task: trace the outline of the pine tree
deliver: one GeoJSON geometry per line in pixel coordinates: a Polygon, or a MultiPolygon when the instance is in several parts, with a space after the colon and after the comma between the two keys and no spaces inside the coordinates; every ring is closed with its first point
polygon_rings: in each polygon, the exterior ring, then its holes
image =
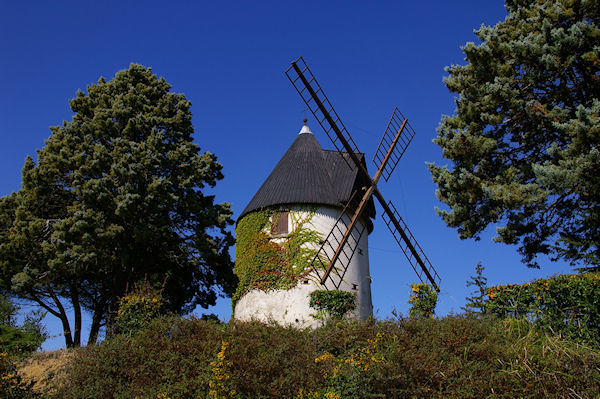
{"type": "Polygon", "coordinates": [[[508,17],[494,26],[482,26],[476,33],[482,44],[467,43],[463,48],[467,65],[454,65],[446,69],[449,74],[444,81],[451,92],[458,93],[456,115],[442,117],[435,142],[442,148],[444,157],[453,162],[452,167],[429,164],[434,181],[438,186],[437,197],[451,209],[438,211],[448,225],[457,228],[460,238],[479,238],[482,231],[490,224],[498,225],[496,241],[508,244],[518,244],[524,262],[531,267],[539,267],[536,258],[538,254],[548,254],[553,259],[561,258],[593,268],[600,267],[600,118],[600,3],[596,0],[507,0],[508,17]]]}
{"type": "Polygon", "coordinates": [[[20,307],[16,305],[7,297],[0,294],[0,353],[8,354],[19,357],[25,356],[38,349],[47,337],[45,330],[41,323],[46,313],[37,311],[33,311],[26,314],[22,323],[17,324],[16,316],[20,309],[20,307]]]}
{"type": "Polygon", "coordinates": [[[476,272],[475,276],[470,276],[470,280],[466,281],[466,286],[469,287],[473,286],[477,287],[476,291],[472,292],[471,296],[466,297],[466,305],[462,308],[468,315],[481,315],[485,314],[485,298],[487,294],[487,278],[483,276],[484,266],[479,262],[476,266],[475,270],[476,272]]]}
{"type": "Polygon", "coordinates": [[[87,93],[79,92],[70,103],[74,115],[72,120],[51,128],[52,134],[38,154],[37,162],[27,157],[23,171],[22,189],[0,200],[0,287],[24,299],[35,302],[62,321],[67,346],[77,346],[80,341],[82,308],[93,314],[89,343],[95,342],[100,328],[116,310],[119,300],[134,283],[145,279],[158,287],[166,280],[163,292],[168,312],[185,312],[198,305],[206,307],[214,303],[218,294],[231,294],[235,281],[229,250],[234,240],[228,229],[232,223],[229,203],[215,204],[214,197],[204,192],[223,178],[222,167],[212,153],[200,153],[200,148],[193,142],[190,104],[183,95],[170,92],[170,85],[143,66],[132,65],[107,82],[104,78],[87,88],[87,93]],[[69,325],[68,308],[73,308],[74,326],[69,325]]]}

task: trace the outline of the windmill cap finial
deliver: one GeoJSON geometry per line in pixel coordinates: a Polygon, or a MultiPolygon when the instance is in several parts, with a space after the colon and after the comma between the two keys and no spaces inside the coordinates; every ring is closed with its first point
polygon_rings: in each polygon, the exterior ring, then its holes
{"type": "Polygon", "coordinates": [[[307,118],[304,118],[303,121],[303,125],[301,131],[300,130],[299,134],[309,133],[312,134],[312,132],[308,126],[307,123],[307,118]]]}

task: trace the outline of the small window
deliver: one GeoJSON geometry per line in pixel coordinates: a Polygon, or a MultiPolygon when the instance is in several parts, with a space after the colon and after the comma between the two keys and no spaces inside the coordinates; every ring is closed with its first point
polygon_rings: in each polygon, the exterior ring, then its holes
{"type": "Polygon", "coordinates": [[[288,234],[288,213],[286,210],[275,215],[276,220],[273,220],[273,226],[272,224],[271,234],[274,236],[280,236],[288,234]]]}

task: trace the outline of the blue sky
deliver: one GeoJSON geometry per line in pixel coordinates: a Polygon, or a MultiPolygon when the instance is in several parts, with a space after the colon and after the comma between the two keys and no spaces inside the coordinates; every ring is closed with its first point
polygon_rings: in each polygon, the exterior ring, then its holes
{"type": "MultiPolygon", "coordinates": [[[[313,71],[362,152],[371,158],[395,105],[399,107],[417,133],[389,182],[378,185],[386,198],[392,200],[443,279],[438,314],[460,311],[470,290],[464,285],[479,261],[483,263],[490,284],[517,283],[573,270],[569,265],[541,259],[542,270],[527,269],[521,262],[515,247],[492,243],[494,228],[489,228],[480,241],[462,241],[436,214],[435,186],[424,162],[446,163],[433,140],[442,114],[452,114],[455,100],[442,83],[446,65],[466,63],[459,46],[477,39],[472,31],[483,24],[492,25],[504,19],[506,14],[502,0],[412,2],[318,1],[289,2],[123,1],[1,2],[0,7],[0,196],[19,190],[24,157],[43,147],[52,127],[72,117],[67,101],[102,76],[109,79],[133,62],[149,66],[191,101],[196,141],[204,151],[215,153],[224,167],[225,179],[213,190],[219,202],[230,202],[237,217],[297,135],[304,116],[324,148],[331,148],[329,141],[308,112],[283,72],[301,54],[313,71]]],[[[417,278],[380,218],[369,239],[373,297],[376,317],[388,317],[393,309],[408,314],[409,285],[417,278]]],[[[230,299],[223,299],[209,311],[228,321],[231,315],[230,299]]],[[[60,334],[58,322],[49,315],[45,320],[51,335],[60,334]]],[[[44,344],[45,350],[63,346],[65,342],[58,335],[44,344]]]]}

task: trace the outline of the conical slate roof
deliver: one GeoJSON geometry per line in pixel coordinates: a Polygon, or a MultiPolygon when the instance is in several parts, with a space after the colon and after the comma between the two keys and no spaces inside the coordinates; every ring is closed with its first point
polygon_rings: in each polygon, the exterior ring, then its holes
{"type": "MultiPolygon", "coordinates": [[[[327,205],[340,208],[349,200],[355,188],[361,186],[357,178],[358,174],[357,168],[351,169],[338,151],[324,151],[306,124],[294,141],[238,218],[239,220],[252,211],[280,205],[302,204],[321,205],[327,205]]],[[[367,216],[372,217],[376,216],[372,200],[367,209],[367,216]]],[[[364,155],[359,153],[360,157],[364,164],[364,155]]]]}

